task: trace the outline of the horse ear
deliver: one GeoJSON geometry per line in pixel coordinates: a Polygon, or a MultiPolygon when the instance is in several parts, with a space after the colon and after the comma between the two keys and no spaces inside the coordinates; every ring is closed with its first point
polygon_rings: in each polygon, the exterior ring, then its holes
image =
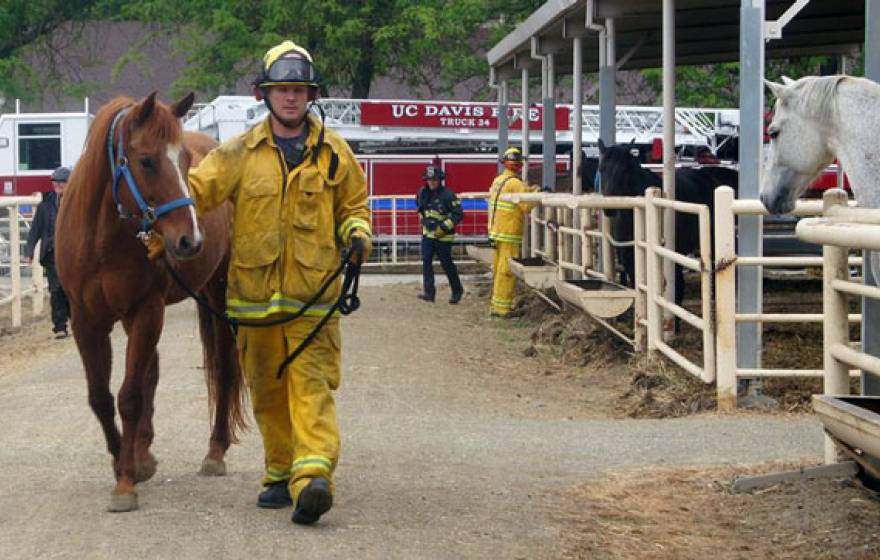
{"type": "Polygon", "coordinates": [[[155,108],[155,104],[157,92],[153,90],[141,103],[138,109],[136,121],[136,125],[140,125],[147,121],[155,108]]]}
{"type": "Polygon", "coordinates": [[[191,108],[194,102],[195,94],[191,92],[176,102],[170,107],[173,114],[179,118],[181,118],[185,116],[191,108]]]}
{"type": "Polygon", "coordinates": [[[636,139],[634,136],[631,140],[630,145],[631,146],[635,145],[636,139]]]}
{"type": "Polygon", "coordinates": [[[607,147],[601,138],[599,138],[598,141],[598,146],[600,154],[604,154],[607,149],[607,147]]]}
{"type": "Polygon", "coordinates": [[[787,76],[783,75],[784,76],[781,76],[782,83],[786,86],[790,86],[794,84],[795,80],[792,79],[787,76]]]}
{"type": "Polygon", "coordinates": [[[785,93],[786,89],[785,85],[781,84],[765,79],[764,81],[767,88],[770,89],[773,95],[778,98],[782,98],[785,93]]]}

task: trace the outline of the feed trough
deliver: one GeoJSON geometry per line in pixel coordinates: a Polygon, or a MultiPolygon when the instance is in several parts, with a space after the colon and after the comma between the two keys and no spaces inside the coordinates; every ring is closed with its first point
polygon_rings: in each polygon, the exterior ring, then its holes
{"type": "Polygon", "coordinates": [[[613,318],[622,314],[633,304],[635,297],[635,291],[618,284],[599,279],[575,280],[560,280],[556,279],[553,284],[559,297],[593,315],[602,318],[613,318]]]}
{"type": "Polygon", "coordinates": [[[466,254],[471,258],[477,261],[491,266],[493,264],[494,256],[494,250],[490,247],[481,247],[474,245],[468,245],[466,248],[466,254]]]}
{"type": "Polygon", "coordinates": [[[831,436],[835,439],[854,450],[859,450],[875,458],[880,458],[880,396],[847,396],[813,395],[813,409],[831,436]]]}
{"type": "Polygon", "coordinates": [[[550,263],[545,262],[541,257],[532,257],[528,258],[509,258],[509,265],[512,274],[531,287],[537,289],[548,289],[552,287],[557,276],[557,267],[550,263]]]}

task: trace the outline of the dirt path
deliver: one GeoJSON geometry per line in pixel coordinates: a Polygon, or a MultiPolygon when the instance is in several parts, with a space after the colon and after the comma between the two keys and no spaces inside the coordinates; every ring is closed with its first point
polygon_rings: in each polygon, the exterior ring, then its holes
{"type": "MultiPolygon", "coordinates": [[[[807,416],[701,415],[668,421],[610,419],[608,398],[623,381],[607,374],[593,378],[553,363],[551,357],[525,358],[522,353],[529,332],[515,322],[497,323],[485,318],[483,303],[469,295],[460,306],[447,306],[443,290],[434,306],[415,299],[416,285],[362,288],[363,309],[344,322],[344,379],[338,397],[343,444],[336,505],[317,528],[292,526],[288,511],[262,511],[254,507],[263,458],[258,434],[252,429],[229,455],[227,478],[205,479],[195,475],[206,446],[208,421],[193,307],[183,305],[170,309],[160,349],[161,365],[154,450],[160,462],[157,477],[140,487],[140,510],[126,515],[103,512],[113,483],[103,439],[87,405],[80,361],[71,340],[53,341],[36,326],[0,339],[0,539],[3,558],[285,558],[464,558],[555,558],[571,554],[567,522],[554,513],[567,490],[624,469],[663,466],[820,460],[822,440],[818,423],[807,416]]],[[[120,332],[114,334],[116,381],[123,355],[120,332]]]]}

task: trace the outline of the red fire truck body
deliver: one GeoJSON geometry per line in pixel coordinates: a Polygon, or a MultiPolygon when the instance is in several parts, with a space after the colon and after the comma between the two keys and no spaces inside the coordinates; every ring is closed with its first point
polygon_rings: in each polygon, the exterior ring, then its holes
{"type": "MultiPolygon", "coordinates": [[[[471,103],[440,101],[323,99],[321,103],[326,113],[326,123],[349,141],[367,176],[378,234],[419,235],[418,222],[414,214],[414,196],[423,183],[421,176],[425,166],[436,162],[447,172],[447,185],[458,193],[485,192],[498,172],[498,106],[494,103],[471,103]],[[397,223],[392,225],[391,214],[396,207],[397,223]]],[[[91,120],[87,105],[83,113],[34,114],[16,113],[0,115],[0,195],[26,195],[50,190],[49,176],[58,165],[74,166],[81,152],[91,120]]],[[[676,139],[685,166],[688,152],[706,152],[702,147],[718,152],[738,131],[738,112],[734,110],[686,109],[676,110],[676,139]]],[[[192,112],[184,124],[187,129],[205,132],[222,141],[242,132],[266,117],[266,106],[250,97],[222,96],[192,112]]],[[[662,134],[662,109],[650,107],[618,107],[618,142],[634,142],[643,148],[643,161],[654,169],[650,153],[659,152],[655,143],[662,134]]],[[[573,112],[571,106],[559,105],[554,113],[557,147],[556,172],[569,171],[573,112]]],[[[471,215],[458,231],[465,236],[486,236],[486,203],[479,200],[464,200],[471,215]]],[[[598,107],[585,106],[582,113],[583,143],[588,156],[597,157],[598,107]]],[[[531,150],[540,151],[544,115],[540,106],[527,108],[531,150]]],[[[522,145],[522,108],[513,103],[508,109],[508,144],[522,145]]],[[[830,169],[815,184],[813,189],[821,190],[838,185],[834,169],[830,169]]],[[[542,154],[531,154],[530,166],[542,166],[542,154]]],[[[584,184],[584,190],[589,191],[593,186],[584,184]]]]}

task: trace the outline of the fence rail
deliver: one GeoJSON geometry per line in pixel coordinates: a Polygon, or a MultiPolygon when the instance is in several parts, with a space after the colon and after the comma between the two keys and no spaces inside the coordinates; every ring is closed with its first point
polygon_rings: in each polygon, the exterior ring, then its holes
{"type": "MultiPolygon", "coordinates": [[[[716,356],[718,376],[717,384],[719,408],[728,410],[736,407],[737,379],[776,377],[814,377],[822,375],[822,370],[807,368],[800,369],[748,368],[738,367],[736,355],[736,324],[741,323],[807,323],[823,322],[823,313],[736,313],[736,268],[746,266],[801,267],[810,266],[823,267],[823,257],[795,256],[740,256],[735,251],[736,229],[736,217],[741,216],[765,216],[769,213],[758,200],[736,200],[733,190],[727,186],[715,190],[715,248],[714,259],[716,290],[715,303],[716,309],[717,347],[716,356]]],[[[800,217],[821,216],[823,212],[823,201],[798,201],[793,214],[800,217]]],[[[847,256],[847,266],[859,266],[863,263],[861,257],[847,256]]],[[[847,315],[847,322],[860,322],[860,315],[847,315]]]]}
{"type": "MultiPolygon", "coordinates": [[[[636,278],[633,290],[635,310],[631,334],[622,333],[619,326],[596,316],[595,319],[639,351],[646,342],[647,349],[661,353],[685,370],[706,382],[716,382],[719,409],[726,411],[736,407],[737,379],[777,377],[812,377],[824,375],[821,369],[739,367],[736,360],[736,325],[740,323],[817,323],[826,320],[825,313],[772,312],[736,313],[736,267],[828,267],[827,259],[807,255],[779,256],[741,256],[736,254],[736,222],[738,216],[768,214],[758,200],[736,200],[732,189],[723,187],[716,190],[714,213],[714,246],[711,211],[708,206],[664,199],[658,189],[649,189],[643,197],[604,197],[596,194],[578,195],[523,193],[505,195],[501,198],[514,203],[528,202],[537,203],[527,223],[529,248],[522,256],[541,257],[546,263],[556,266],[558,278],[614,280],[614,248],[631,246],[635,252],[636,278]],[[680,266],[698,275],[700,284],[700,310],[687,309],[673,301],[665,294],[664,270],[668,264],[680,266]],[[666,214],[684,213],[697,216],[699,248],[695,255],[684,255],[665,245],[663,231],[666,214]],[[701,332],[702,358],[698,363],[691,360],[665,340],[664,317],[674,317],[701,332]],[[610,233],[610,224],[602,209],[621,209],[634,212],[632,242],[616,241],[610,233]]],[[[824,218],[810,220],[810,231],[803,234],[799,225],[797,234],[806,241],[830,240],[843,245],[852,241],[852,226],[842,225],[847,220],[861,223],[860,237],[865,237],[863,244],[880,249],[880,216],[855,207],[845,201],[826,211],[824,218]]],[[[833,283],[834,289],[847,294],[880,298],[880,289],[838,279],[833,283]]],[[[804,218],[823,214],[823,203],[819,201],[800,201],[793,214],[804,218]]],[[[862,257],[846,255],[843,262],[847,269],[862,266],[862,257]]],[[[860,323],[862,316],[857,313],[848,313],[843,318],[844,324],[860,323]]],[[[849,349],[837,348],[838,355],[849,355],[849,349]]],[[[846,377],[857,375],[858,371],[847,369],[846,377]]]]}
{"type": "Polygon", "coordinates": [[[10,321],[13,328],[22,326],[22,303],[25,296],[31,296],[32,311],[35,316],[42,314],[45,284],[41,267],[37,258],[30,264],[23,264],[21,257],[21,251],[24,239],[21,229],[20,208],[24,206],[33,206],[40,202],[40,196],[31,197],[0,197],[0,216],[5,214],[4,229],[8,234],[8,238],[3,246],[9,251],[4,250],[5,256],[0,253],[0,271],[8,271],[8,282],[5,275],[0,275],[0,309],[8,307],[10,311],[10,321]],[[27,284],[23,283],[23,277],[30,277],[27,284]]]}
{"type": "MultiPolygon", "coordinates": [[[[850,249],[869,250],[880,250],[880,210],[851,208],[847,206],[846,194],[841,189],[825,192],[823,201],[824,209],[823,217],[803,220],[797,225],[797,233],[800,239],[822,245],[823,249],[823,392],[827,395],[841,396],[850,394],[850,376],[865,371],[880,376],[880,359],[855,348],[849,338],[849,324],[851,317],[848,311],[848,296],[880,300],[880,288],[856,282],[851,277],[849,253],[850,249]]],[[[837,451],[834,441],[825,436],[825,458],[827,463],[837,462],[837,451]]]]}

